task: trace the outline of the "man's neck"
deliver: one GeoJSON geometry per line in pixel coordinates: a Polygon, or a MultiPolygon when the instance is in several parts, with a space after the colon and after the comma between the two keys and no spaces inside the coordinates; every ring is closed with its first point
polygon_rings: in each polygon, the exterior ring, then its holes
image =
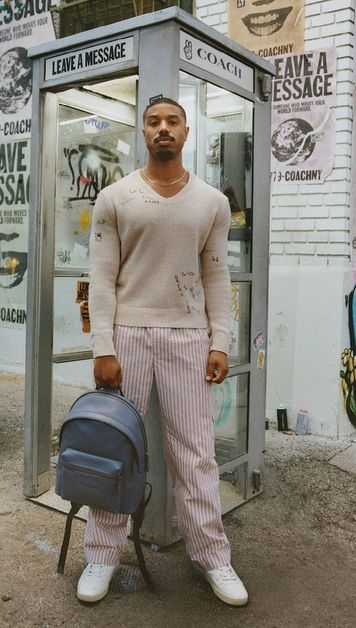
{"type": "Polygon", "coordinates": [[[168,183],[173,180],[176,179],[183,174],[184,170],[182,163],[181,154],[175,158],[166,161],[160,160],[155,160],[149,155],[146,168],[146,173],[149,178],[155,181],[158,181],[162,183],[168,183]]]}

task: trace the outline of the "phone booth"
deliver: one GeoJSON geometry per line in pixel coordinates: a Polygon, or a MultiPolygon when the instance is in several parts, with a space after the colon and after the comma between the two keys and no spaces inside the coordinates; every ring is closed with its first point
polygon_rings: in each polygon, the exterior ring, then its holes
{"type": "MultiPolygon", "coordinates": [[[[160,95],[178,100],[186,110],[190,132],[184,151],[184,166],[227,195],[231,208],[231,227],[229,237],[229,266],[231,278],[231,296],[229,376],[221,386],[214,385],[216,456],[220,468],[222,506],[224,513],[263,490],[263,456],[265,423],[266,341],[269,217],[270,91],[274,69],[270,64],[178,8],[174,7],[61,39],[30,50],[33,63],[33,90],[28,300],[25,411],[25,452],[24,493],[31,498],[53,493],[51,446],[53,432],[59,425],[58,383],[65,387],[66,411],[82,389],[92,387],[92,362],[87,306],[89,279],[88,244],[92,211],[99,190],[145,164],[147,151],[142,137],[142,114],[149,101],[160,95]]],[[[153,388],[147,420],[153,494],[143,529],[143,538],[161,547],[178,538],[174,502],[174,487],[163,462],[157,395],[153,388]]]]}

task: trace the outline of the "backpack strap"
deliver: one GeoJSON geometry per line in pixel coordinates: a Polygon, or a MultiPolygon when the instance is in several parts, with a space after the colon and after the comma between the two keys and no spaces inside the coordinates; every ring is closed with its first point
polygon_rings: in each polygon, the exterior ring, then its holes
{"type": "Polygon", "coordinates": [[[149,493],[147,498],[144,497],[139,507],[136,512],[132,514],[133,526],[133,540],[136,553],[140,570],[149,590],[154,591],[156,588],[146,567],[141,545],[140,538],[140,529],[142,525],[144,517],[145,510],[151,497],[152,492],[152,488],[151,484],[147,483],[147,485],[149,488],[149,493]]]}
{"type": "MultiPolygon", "coordinates": [[[[132,515],[133,525],[133,540],[140,570],[145,581],[150,591],[155,590],[155,586],[147,569],[144,558],[139,534],[143,522],[145,510],[151,497],[152,491],[152,487],[148,482],[149,492],[148,496],[142,500],[140,505],[136,512],[132,515]]],[[[71,532],[72,522],[74,517],[81,508],[81,504],[71,502],[71,508],[67,516],[66,525],[57,568],[57,573],[63,574],[67,555],[71,532]]]]}
{"type": "Polygon", "coordinates": [[[67,516],[66,524],[65,529],[60,555],[57,567],[57,573],[63,574],[65,565],[68,548],[70,539],[72,522],[75,515],[77,514],[81,507],[81,504],[76,504],[78,503],[71,502],[71,508],[67,516]]]}

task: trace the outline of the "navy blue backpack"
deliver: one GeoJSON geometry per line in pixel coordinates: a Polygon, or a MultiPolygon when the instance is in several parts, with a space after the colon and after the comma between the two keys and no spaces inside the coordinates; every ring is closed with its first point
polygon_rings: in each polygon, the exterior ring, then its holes
{"type": "Polygon", "coordinates": [[[133,403],[118,392],[101,389],[84,393],[75,401],[62,425],[59,441],[59,452],[55,490],[62,498],[71,502],[71,509],[67,517],[66,527],[57,569],[58,573],[63,573],[68,548],[73,517],[83,505],[115,513],[130,514],[133,521],[133,538],[140,568],[143,576],[149,587],[153,589],[153,584],[145,564],[139,537],[139,532],[143,521],[144,511],[150,497],[145,498],[146,476],[148,469],[147,441],[144,424],[141,416],[133,403]]]}

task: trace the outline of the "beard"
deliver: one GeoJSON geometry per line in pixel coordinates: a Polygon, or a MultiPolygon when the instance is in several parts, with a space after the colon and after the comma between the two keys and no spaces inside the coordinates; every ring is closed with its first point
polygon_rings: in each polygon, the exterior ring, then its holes
{"type": "Polygon", "coordinates": [[[154,157],[159,160],[162,161],[167,161],[171,159],[176,155],[175,151],[168,149],[160,149],[159,151],[155,152],[154,157]]]}

